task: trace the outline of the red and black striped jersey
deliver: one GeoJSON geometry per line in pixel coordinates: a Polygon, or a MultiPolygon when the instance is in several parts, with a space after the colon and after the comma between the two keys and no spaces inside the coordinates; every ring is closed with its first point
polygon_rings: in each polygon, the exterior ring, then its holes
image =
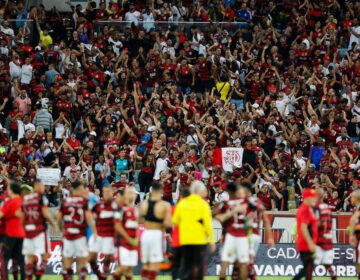
{"type": "MultiPolygon", "coordinates": [[[[233,236],[238,237],[244,237],[248,235],[248,231],[249,229],[246,224],[247,222],[247,214],[244,210],[244,213],[239,213],[235,214],[228,220],[227,220],[225,228],[225,232],[233,236]]],[[[225,202],[224,207],[225,213],[227,210],[231,210],[233,209],[239,205],[248,205],[248,201],[244,199],[236,198],[234,199],[230,199],[226,202],[225,202]]]]}
{"type": "Polygon", "coordinates": [[[86,224],[85,214],[88,209],[88,203],[86,198],[77,196],[69,196],[62,202],[60,210],[63,216],[64,238],[68,240],[73,240],[81,238],[86,236],[86,230],[87,222],[86,224]]]}
{"type": "Polygon", "coordinates": [[[255,234],[260,234],[260,223],[262,219],[265,208],[263,204],[259,198],[253,196],[249,196],[247,199],[248,203],[248,208],[247,212],[248,216],[251,220],[252,233],[255,234]]]}
{"type": "MultiPolygon", "coordinates": [[[[116,212],[115,217],[115,222],[117,223],[121,223],[123,227],[126,232],[131,238],[135,238],[137,237],[138,227],[139,227],[138,222],[138,210],[134,207],[130,207],[124,206],[124,207],[120,209],[116,212]]],[[[136,250],[137,248],[136,246],[132,246],[128,244],[124,238],[120,238],[120,242],[119,242],[115,245],[119,246],[124,247],[130,250],[136,250]]],[[[117,240],[119,240],[118,237],[117,240]]]]}
{"type": "Polygon", "coordinates": [[[24,227],[26,235],[26,238],[34,238],[40,234],[46,231],[46,221],[42,213],[42,209],[48,207],[48,202],[47,198],[43,195],[38,193],[31,193],[24,196],[22,206],[22,210],[25,216],[24,221],[24,227]]]}
{"type": "Polygon", "coordinates": [[[325,250],[329,250],[333,248],[332,239],[332,211],[329,206],[325,203],[319,203],[314,210],[315,215],[318,221],[318,236],[317,243],[321,248],[325,250]]]}
{"type": "Polygon", "coordinates": [[[96,215],[96,226],[97,232],[100,237],[113,237],[114,235],[114,214],[117,209],[117,204],[112,200],[109,201],[101,200],[96,203],[96,204],[93,209],[93,211],[96,215]]]}

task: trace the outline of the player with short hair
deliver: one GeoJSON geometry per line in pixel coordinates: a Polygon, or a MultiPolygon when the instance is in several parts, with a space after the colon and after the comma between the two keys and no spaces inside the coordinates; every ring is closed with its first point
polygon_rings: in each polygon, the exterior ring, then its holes
{"type": "Polygon", "coordinates": [[[41,278],[45,271],[50,247],[50,241],[47,232],[47,227],[46,222],[49,222],[52,227],[55,227],[55,223],[50,215],[48,211],[48,206],[49,202],[44,194],[45,190],[45,187],[41,180],[35,180],[33,187],[33,192],[24,196],[22,206],[24,229],[25,229],[26,237],[23,243],[22,253],[26,256],[26,266],[25,271],[27,279],[33,279],[34,272],[37,280],[41,278]],[[41,262],[39,266],[36,266],[36,256],[41,255],[41,262]]]}
{"type": "Polygon", "coordinates": [[[318,220],[318,236],[316,252],[315,265],[324,265],[330,275],[332,280],[336,280],[337,278],[335,273],[332,267],[334,256],[332,238],[332,211],[330,207],[324,202],[324,195],[325,193],[323,189],[316,189],[317,195],[317,204],[314,210],[316,216],[318,220]]]}
{"type": "Polygon", "coordinates": [[[354,246],[355,254],[355,262],[359,280],[360,278],[360,190],[356,190],[351,193],[351,203],[355,206],[355,210],[350,220],[349,231],[350,239],[350,243],[354,246]]]}
{"type": "Polygon", "coordinates": [[[114,216],[117,209],[117,205],[113,198],[113,191],[111,185],[107,185],[102,188],[103,195],[103,199],[99,200],[96,204],[92,210],[96,220],[96,227],[98,236],[91,235],[89,242],[89,249],[90,255],[89,259],[90,265],[93,271],[98,277],[99,280],[103,280],[106,279],[106,275],[109,273],[110,269],[111,258],[115,251],[114,246],[114,216]],[[103,273],[101,273],[100,269],[97,263],[98,252],[104,254],[103,269],[103,273]]]}
{"type": "Polygon", "coordinates": [[[138,262],[138,244],[137,240],[138,232],[138,210],[135,206],[135,202],[137,195],[136,191],[134,187],[127,187],[124,192],[124,199],[125,205],[115,213],[115,229],[116,233],[119,237],[119,242],[117,242],[116,247],[117,259],[119,267],[113,274],[114,280],[120,280],[123,274],[126,280],[131,280],[133,275],[133,268],[137,266],[138,262]]]}
{"type": "Polygon", "coordinates": [[[153,280],[155,279],[160,269],[161,262],[163,261],[163,238],[164,230],[172,226],[171,208],[169,203],[162,200],[163,186],[161,183],[153,183],[149,199],[145,201],[143,201],[140,207],[140,222],[143,222],[145,229],[141,236],[141,260],[143,265],[141,273],[141,277],[146,279],[153,280]]]}
{"type": "Polygon", "coordinates": [[[318,222],[314,213],[313,208],[316,204],[316,199],[317,195],[314,189],[306,188],[303,193],[303,202],[298,209],[296,213],[297,233],[296,247],[300,254],[300,257],[303,264],[303,268],[294,276],[293,280],[301,280],[304,276],[307,280],[311,280],[314,267],[314,259],[316,248],[316,244],[318,236],[318,222]]]}
{"type": "Polygon", "coordinates": [[[71,266],[75,258],[77,262],[77,269],[80,273],[80,280],[85,280],[87,273],[87,267],[86,269],[88,255],[86,235],[86,227],[88,224],[93,233],[95,239],[97,236],[97,230],[94,224],[93,217],[90,210],[88,208],[88,202],[84,195],[85,190],[81,182],[75,181],[72,185],[73,190],[70,196],[65,199],[62,203],[58,213],[57,218],[60,230],[62,230],[64,234],[63,243],[63,270],[62,272],[64,280],[71,280],[73,272],[71,266]]]}

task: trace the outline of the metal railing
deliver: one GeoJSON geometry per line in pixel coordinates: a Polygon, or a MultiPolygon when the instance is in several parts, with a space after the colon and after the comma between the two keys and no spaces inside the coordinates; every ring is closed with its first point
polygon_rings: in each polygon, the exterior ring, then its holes
{"type": "Polygon", "coordinates": [[[245,22],[199,22],[179,21],[175,22],[165,21],[114,21],[100,21],[94,21],[94,28],[95,32],[102,32],[105,26],[110,27],[115,27],[116,31],[123,33],[127,31],[133,25],[147,32],[154,31],[164,31],[180,29],[184,30],[184,32],[188,32],[191,28],[195,26],[204,34],[211,33],[211,34],[220,33],[226,30],[230,34],[231,34],[240,29],[247,29],[249,26],[249,24],[245,22]]]}

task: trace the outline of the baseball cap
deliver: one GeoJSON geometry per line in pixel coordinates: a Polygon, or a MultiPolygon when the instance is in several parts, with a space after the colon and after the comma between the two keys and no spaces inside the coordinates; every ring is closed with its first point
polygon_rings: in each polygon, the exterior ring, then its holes
{"type": "Polygon", "coordinates": [[[314,197],[318,196],[317,195],[316,191],[313,189],[305,189],[303,193],[303,198],[314,197]]]}

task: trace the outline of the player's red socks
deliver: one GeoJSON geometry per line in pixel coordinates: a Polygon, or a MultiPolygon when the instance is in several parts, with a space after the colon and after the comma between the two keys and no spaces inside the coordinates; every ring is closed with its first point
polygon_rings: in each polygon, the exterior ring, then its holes
{"type": "Polygon", "coordinates": [[[81,268],[79,275],[79,279],[81,280],[85,280],[88,272],[86,267],[82,267],[84,268],[81,268]]]}
{"type": "Polygon", "coordinates": [[[250,280],[256,280],[256,275],[255,271],[254,264],[249,264],[249,276],[250,280]]]}
{"type": "Polygon", "coordinates": [[[332,280],[337,280],[337,277],[331,265],[325,265],[326,270],[328,271],[330,276],[332,280]]]}
{"type": "Polygon", "coordinates": [[[157,273],[158,272],[154,271],[143,269],[141,272],[141,278],[144,279],[151,280],[155,280],[157,275],[157,273]]]}
{"type": "Polygon", "coordinates": [[[125,280],[132,280],[132,276],[125,276],[125,280]]]}
{"type": "Polygon", "coordinates": [[[220,280],[226,280],[226,276],[224,277],[220,276],[219,279],[220,280]]]}
{"type": "Polygon", "coordinates": [[[98,264],[96,260],[92,260],[91,262],[90,260],[90,265],[93,272],[94,273],[99,277],[100,277],[100,272],[98,264]]]}
{"type": "Polygon", "coordinates": [[[233,268],[231,278],[233,280],[239,280],[240,268],[238,266],[234,265],[233,268]]]}
{"type": "Polygon", "coordinates": [[[145,280],[146,279],[150,279],[147,277],[149,277],[148,273],[149,271],[145,269],[143,269],[142,268],[141,272],[140,276],[141,274],[141,279],[145,280]]]}
{"type": "Polygon", "coordinates": [[[109,259],[105,259],[103,263],[103,272],[104,274],[108,274],[110,271],[110,267],[111,261],[109,259]]]}
{"type": "Polygon", "coordinates": [[[64,270],[62,271],[63,279],[64,280],[71,280],[72,278],[73,270],[71,269],[66,269],[68,270],[64,270]]]}
{"type": "Polygon", "coordinates": [[[44,274],[46,268],[47,262],[47,260],[42,260],[39,267],[36,268],[36,273],[35,271],[36,279],[36,280],[40,280],[41,278],[44,274]]]}
{"type": "Polygon", "coordinates": [[[26,278],[27,280],[31,280],[33,279],[34,269],[34,265],[32,263],[28,263],[27,265],[26,263],[25,270],[26,278]]]}

